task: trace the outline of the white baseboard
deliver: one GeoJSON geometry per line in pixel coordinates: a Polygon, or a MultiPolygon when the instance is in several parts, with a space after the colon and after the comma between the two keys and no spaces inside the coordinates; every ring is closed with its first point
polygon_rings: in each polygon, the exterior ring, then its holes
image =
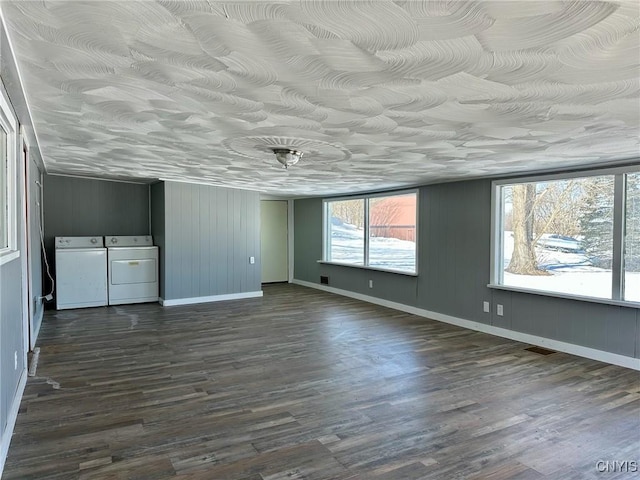
{"type": "Polygon", "coordinates": [[[8,452],[18,414],[21,401],[27,381],[27,371],[25,367],[22,373],[17,389],[8,413],[7,424],[4,432],[0,432],[1,436],[0,447],[0,478],[1,478],[8,452]]]}
{"type": "Polygon", "coordinates": [[[315,283],[294,279],[292,283],[360,300],[382,306],[461,327],[509,339],[587,358],[636,370],[640,370],[640,359],[617,354],[569,343],[489,325],[415,307],[370,296],[315,283]]]}
{"type": "Polygon", "coordinates": [[[228,294],[209,296],[175,299],[166,300],[160,297],[159,301],[162,306],[171,306],[186,305],[204,303],[251,298],[262,297],[264,293],[261,291],[255,291],[251,292],[228,294]]]}

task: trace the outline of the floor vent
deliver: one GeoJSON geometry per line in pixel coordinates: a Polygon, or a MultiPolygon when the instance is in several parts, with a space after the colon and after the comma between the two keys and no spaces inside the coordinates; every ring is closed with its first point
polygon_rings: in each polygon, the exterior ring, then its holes
{"type": "Polygon", "coordinates": [[[543,355],[549,355],[555,353],[556,353],[556,351],[536,346],[532,346],[525,349],[526,350],[535,353],[543,355]]]}

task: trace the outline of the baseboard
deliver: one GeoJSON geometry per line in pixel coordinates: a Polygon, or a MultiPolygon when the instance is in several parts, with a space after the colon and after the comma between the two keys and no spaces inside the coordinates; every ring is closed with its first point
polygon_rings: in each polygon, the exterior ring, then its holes
{"type": "Polygon", "coordinates": [[[1,478],[13,433],[17,419],[21,401],[27,381],[27,370],[24,368],[14,398],[8,413],[7,423],[5,431],[1,433],[2,437],[0,443],[0,478],[1,478]]]}
{"type": "Polygon", "coordinates": [[[570,354],[636,370],[640,370],[640,359],[612,353],[600,350],[507,329],[460,318],[374,297],[315,283],[294,279],[292,283],[356,299],[397,310],[469,329],[489,334],[570,354]]]}
{"type": "Polygon", "coordinates": [[[209,296],[175,299],[166,300],[160,297],[159,301],[162,306],[171,306],[186,305],[204,303],[223,301],[242,299],[261,297],[263,296],[263,291],[254,291],[252,292],[248,292],[228,294],[209,296]]]}

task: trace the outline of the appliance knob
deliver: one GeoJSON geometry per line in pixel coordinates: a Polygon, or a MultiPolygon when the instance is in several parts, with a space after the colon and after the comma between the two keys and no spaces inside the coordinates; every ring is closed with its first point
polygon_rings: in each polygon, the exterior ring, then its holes
{"type": "Polygon", "coordinates": [[[111,243],[114,244],[115,244],[119,241],[114,237],[111,238],[111,243]]]}
{"type": "Polygon", "coordinates": [[[91,242],[92,244],[96,244],[97,243],[97,239],[94,237],[95,238],[91,238],[91,242]]]}

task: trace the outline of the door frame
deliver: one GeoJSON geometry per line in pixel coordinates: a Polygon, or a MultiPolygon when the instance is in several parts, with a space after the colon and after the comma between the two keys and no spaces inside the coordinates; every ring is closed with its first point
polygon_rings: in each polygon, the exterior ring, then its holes
{"type": "Polygon", "coordinates": [[[294,279],[294,199],[288,198],[284,198],[279,196],[266,194],[260,194],[259,201],[283,201],[287,202],[287,259],[288,267],[287,282],[292,283],[294,279]]]}
{"type": "Polygon", "coordinates": [[[20,144],[19,157],[20,159],[23,184],[22,208],[23,212],[23,226],[22,230],[23,238],[22,246],[25,253],[23,261],[23,271],[27,272],[23,277],[23,297],[24,299],[23,304],[25,328],[24,334],[25,338],[25,351],[31,351],[35,346],[36,335],[34,329],[34,321],[37,308],[36,301],[33,295],[34,290],[33,285],[33,247],[31,239],[31,224],[30,220],[34,212],[31,211],[30,201],[32,194],[32,183],[36,181],[31,178],[30,169],[30,145],[27,133],[23,125],[20,129],[20,144]]]}
{"type": "Polygon", "coordinates": [[[287,210],[288,232],[287,247],[288,245],[288,283],[292,283],[294,279],[294,199],[287,199],[287,210]]]}

